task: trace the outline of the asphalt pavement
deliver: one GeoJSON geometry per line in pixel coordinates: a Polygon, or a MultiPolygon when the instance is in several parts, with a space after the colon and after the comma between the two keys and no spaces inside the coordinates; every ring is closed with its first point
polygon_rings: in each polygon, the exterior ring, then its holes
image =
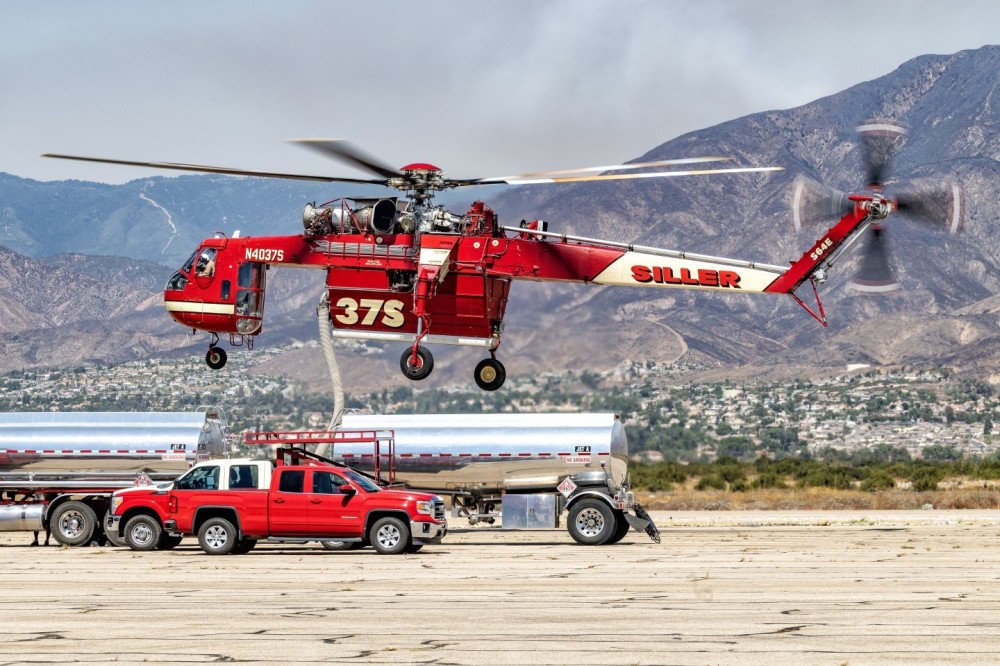
{"type": "Polygon", "coordinates": [[[563,530],[507,531],[455,522],[444,542],[413,555],[381,556],[370,550],[331,552],[314,545],[262,545],[247,555],[206,556],[190,538],[174,551],[138,553],[122,548],[29,547],[31,533],[0,533],[0,664],[79,663],[224,663],[269,664],[408,663],[491,664],[828,664],[997,664],[1000,641],[1000,511],[927,511],[923,512],[653,512],[663,536],[660,545],[633,531],[621,544],[605,547],[577,546],[563,530]]]}

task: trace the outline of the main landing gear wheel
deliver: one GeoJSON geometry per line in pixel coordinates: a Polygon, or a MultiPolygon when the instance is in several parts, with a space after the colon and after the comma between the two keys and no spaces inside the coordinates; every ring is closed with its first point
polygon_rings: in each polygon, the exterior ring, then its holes
{"type": "Polygon", "coordinates": [[[211,346],[208,351],[206,357],[206,364],[212,369],[217,370],[222,368],[226,365],[227,357],[225,350],[219,347],[211,346]]]}
{"type": "Polygon", "coordinates": [[[482,360],[477,365],[474,372],[474,379],[479,388],[486,391],[494,391],[500,388],[504,384],[506,377],[505,368],[501,362],[492,358],[482,360]]]}
{"type": "Polygon", "coordinates": [[[403,373],[407,378],[416,381],[425,379],[432,372],[434,363],[432,353],[425,347],[417,346],[417,363],[414,365],[412,361],[412,349],[406,350],[400,358],[400,366],[403,373]]]}

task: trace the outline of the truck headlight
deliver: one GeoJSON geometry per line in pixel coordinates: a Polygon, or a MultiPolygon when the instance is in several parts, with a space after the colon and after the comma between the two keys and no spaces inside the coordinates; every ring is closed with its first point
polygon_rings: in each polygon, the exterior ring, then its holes
{"type": "Polygon", "coordinates": [[[416,502],[416,510],[418,514],[433,516],[434,510],[433,505],[434,505],[433,501],[427,500],[429,501],[420,501],[416,502]]]}
{"type": "Polygon", "coordinates": [[[123,502],[123,498],[118,496],[112,496],[110,507],[110,513],[114,515],[117,513],[117,510],[123,502]]]}

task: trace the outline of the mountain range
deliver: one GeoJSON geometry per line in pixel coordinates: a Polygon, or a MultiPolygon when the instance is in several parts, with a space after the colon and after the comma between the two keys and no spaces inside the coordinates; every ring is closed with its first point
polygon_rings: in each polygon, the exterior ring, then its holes
{"type": "MultiPolygon", "coordinates": [[[[1000,174],[999,46],[915,58],[886,75],[797,108],[759,113],[677,137],[636,158],[643,161],[702,155],[731,155],[740,166],[784,166],[782,172],[517,187],[487,199],[506,223],[541,217],[557,232],[783,265],[798,258],[827,227],[819,225],[794,234],[789,207],[794,180],[800,174],[842,191],[861,191],[866,183],[855,125],[867,119],[892,119],[910,129],[888,185],[955,180],[965,189],[964,233],[953,236],[895,215],[885,229],[902,289],[886,294],[863,294],[848,287],[864,253],[856,249],[845,255],[819,290],[830,321],[825,329],[787,297],[528,283],[513,284],[501,357],[510,375],[567,370],[605,370],[626,359],[683,363],[692,378],[779,377],[840,370],[848,364],[893,365],[942,365],[987,377],[1000,376],[1000,247],[995,240],[1000,204],[994,190],[1000,174]]],[[[204,238],[216,232],[267,235],[299,233],[302,205],[371,191],[332,191],[329,185],[203,175],[143,178],[118,186],[75,181],[39,182],[0,173],[0,270],[0,370],[93,362],[112,363],[148,355],[190,353],[198,363],[207,340],[186,334],[162,309],[160,293],[166,278],[204,238]]],[[[278,269],[269,280],[267,321],[258,346],[315,338],[314,306],[322,289],[322,273],[278,269]]],[[[403,382],[396,367],[400,350],[392,348],[380,354],[341,353],[349,385],[361,390],[403,382]]],[[[319,386],[326,385],[318,352],[305,349],[269,360],[263,370],[291,374],[319,386]]],[[[439,349],[437,368],[424,385],[469,382],[477,352],[439,349]]],[[[472,190],[449,206],[458,213],[477,194],[472,190]]]]}

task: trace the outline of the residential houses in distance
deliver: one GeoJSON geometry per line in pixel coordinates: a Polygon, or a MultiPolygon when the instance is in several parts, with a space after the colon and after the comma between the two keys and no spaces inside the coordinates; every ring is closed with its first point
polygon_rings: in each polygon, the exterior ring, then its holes
{"type": "MultiPolygon", "coordinates": [[[[635,452],[646,450],[646,459],[683,452],[699,457],[712,457],[728,443],[741,442],[755,453],[773,453],[774,434],[791,441],[783,455],[829,447],[849,452],[883,445],[906,450],[912,458],[920,457],[927,447],[946,447],[966,455],[989,456],[997,453],[991,430],[1000,410],[1000,391],[984,380],[956,376],[946,369],[854,367],[837,376],[808,381],[691,383],[687,378],[696,367],[627,361],[611,371],[518,376],[512,374],[503,389],[487,394],[469,385],[432,389],[400,379],[400,387],[370,395],[352,395],[348,386],[348,408],[370,411],[375,404],[385,413],[422,411],[453,412],[500,411],[614,411],[621,414],[635,452]]],[[[229,364],[221,371],[211,371],[197,359],[136,361],[113,367],[85,367],[9,373],[0,377],[0,411],[78,410],[83,411],[166,411],[194,409],[204,405],[220,407],[229,420],[235,442],[243,430],[291,430],[324,428],[332,411],[331,395],[303,392],[293,381],[252,371],[254,366],[282,349],[231,355],[229,364]]]]}

